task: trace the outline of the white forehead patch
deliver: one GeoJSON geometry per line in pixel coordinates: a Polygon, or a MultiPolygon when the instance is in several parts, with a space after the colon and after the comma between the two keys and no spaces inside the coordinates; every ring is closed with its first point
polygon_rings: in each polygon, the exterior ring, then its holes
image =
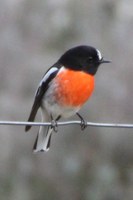
{"type": "Polygon", "coordinates": [[[96,48],[97,52],[97,54],[100,61],[102,58],[101,52],[97,49],[96,48]]]}

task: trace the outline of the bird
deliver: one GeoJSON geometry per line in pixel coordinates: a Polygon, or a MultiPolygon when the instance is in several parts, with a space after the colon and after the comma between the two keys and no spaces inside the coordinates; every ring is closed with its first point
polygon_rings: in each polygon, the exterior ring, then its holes
{"type": "MultiPolygon", "coordinates": [[[[92,94],[94,90],[95,81],[94,77],[100,65],[104,63],[109,63],[112,61],[106,60],[102,57],[101,52],[96,48],[91,46],[85,45],[79,45],[68,50],[58,59],[56,63],[51,66],[44,75],[36,91],[33,104],[28,120],[28,122],[33,122],[39,109],[41,110],[42,122],[46,122],[51,121],[51,126],[45,127],[40,125],[37,135],[33,148],[33,152],[37,153],[38,152],[46,152],[50,149],[51,138],[53,131],[57,131],[57,121],[61,118],[66,119],[72,116],[76,115],[80,118],[81,122],[81,129],[84,129],[86,126],[85,120],[83,118],[79,113],[80,108],[85,104],[92,94]]],[[[25,125],[25,131],[30,131],[31,125],[25,125]]]]}

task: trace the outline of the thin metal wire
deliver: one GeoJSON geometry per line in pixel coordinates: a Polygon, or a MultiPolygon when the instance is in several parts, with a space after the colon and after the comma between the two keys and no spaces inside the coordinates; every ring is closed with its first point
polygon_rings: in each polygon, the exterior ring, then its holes
{"type": "MultiPolygon", "coordinates": [[[[87,122],[87,124],[85,125],[92,127],[99,127],[114,128],[133,128],[133,124],[117,123],[103,123],[91,122],[87,122]]],[[[18,121],[0,121],[0,125],[6,125],[21,126],[31,125],[34,126],[50,126],[52,125],[51,122],[41,123],[43,122],[28,122],[20,121],[22,122],[18,121]]],[[[57,125],[60,126],[75,125],[81,125],[81,121],[65,121],[63,122],[57,122],[57,125]]]]}

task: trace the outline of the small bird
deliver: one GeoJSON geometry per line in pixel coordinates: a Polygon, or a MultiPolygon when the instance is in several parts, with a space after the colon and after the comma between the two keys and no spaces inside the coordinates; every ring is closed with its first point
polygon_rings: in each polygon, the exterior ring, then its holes
{"type": "MultiPolygon", "coordinates": [[[[54,65],[46,72],[41,81],[35,94],[35,98],[28,121],[33,122],[37,113],[38,109],[41,108],[42,122],[46,122],[51,121],[53,125],[49,127],[45,128],[44,126],[40,126],[38,134],[34,144],[33,151],[38,152],[48,151],[50,146],[52,132],[57,129],[57,121],[61,118],[68,118],[76,114],[80,118],[81,122],[81,127],[83,130],[86,126],[85,122],[81,115],[78,112],[83,105],[91,96],[94,89],[94,76],[97,71],[99,66],[104,63],[110,63],[110,61],[104,60],[99,50],[91,46],[82,45],[70,49],[64,53],[54,65]]],[[[28,131],[31,127],[31,125],[26,125],[25,131],[28,131]]]]}

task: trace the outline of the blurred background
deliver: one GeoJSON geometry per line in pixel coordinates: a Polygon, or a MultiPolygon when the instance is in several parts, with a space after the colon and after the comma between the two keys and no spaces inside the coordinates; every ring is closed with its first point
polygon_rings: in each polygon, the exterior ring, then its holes
{"type": "MultiPolygon", "coordinates": [[[[96,77],[96,88],[94,93],[90,100],[79,113],[88,121],[99,122],[106,122],[133,123],[133,44],[132,40],[133,36],[133,1],[116,0],[72,0],[4,0],[0,2],[0,120],[11,120],[26,121],[30,111],[37,86],[46,70],[68,49],[74,46],[83,44],[87,45],[91,45],[99,49],[106,59],[112,60],[111,64],[101,66],[96,77]]],[[[127,129],[87,128],[83,133],[78,126],[73,126],[59,127],[59,132],[53,135],[51,147],[49,153],[32,154],[32,148],[38,128],[34,126],[29,133],[24,133],[24,127],[8,126],[0,126],[0,200],[51,200],[55,199],[62,200],[133,200],[133,129],[127,129]]],[[[40,121],[40,114],[39,112],[36,121],[40,121]]]]}

